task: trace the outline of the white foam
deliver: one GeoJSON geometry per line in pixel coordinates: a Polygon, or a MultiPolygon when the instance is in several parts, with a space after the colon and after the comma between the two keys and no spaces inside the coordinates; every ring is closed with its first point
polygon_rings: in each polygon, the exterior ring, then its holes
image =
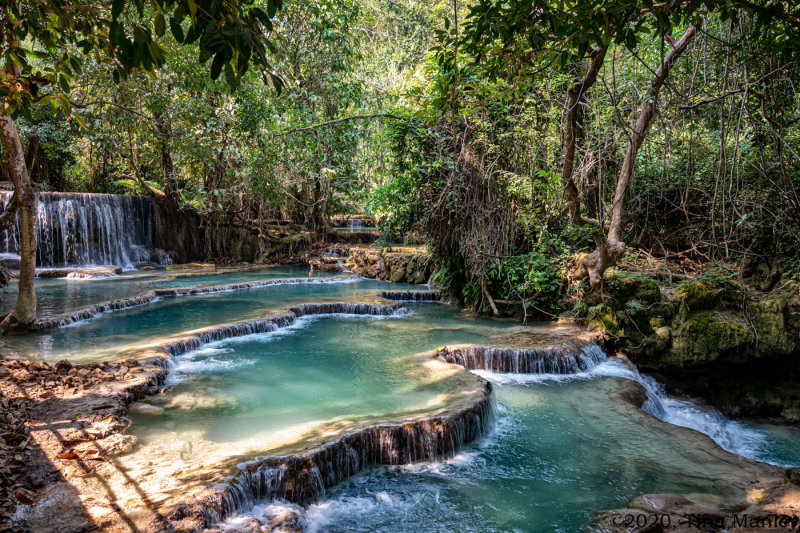
{"type": "Polygon", "coordinates": [[[610,360],[596,367],[592,373],[599,376],[616,377],[636,381],[645,388],[648,398],[642,408],[646,412],[667,423],[695,430],[708,436],[721,447],[730,452],[749,458],[769,463],[776,464],[764,456],[767,439],[765,434],[728,418],[718,410],[713,407],[675,398],[668,394],[661,383],[649,376],[643,376],[634,368],[629,368],[620,362],[610,360]]]}
{"type": "Polygon", "coordinates": [[[402,514],[404,509],[410,510],[419,504],[414,494],[394,494],[384,491],[380,491],[367,496],[351,497],[341,497],[313,504],[307,508],[304,515],[305,533],[315,533],[329,530],[331,525],[336,525],[339,516],[350,517],[354,515],[366,515],[374,513],[383,513],[387,507],[398,510],[402,514]]]}
{"type": "Polygon", "coordinates": [[[708,436],[721,447],[730,452],[749,458],[769,463],[777,464],[765,457],[767,438],[765,434],[728,418],[717,409],[685,400],[677,399],[666,393],[663,385],[653,378],[641,375],[637,369],[629,367],[616,360],[605,360],[588,371],[574,374],[529,374],[503,373],[479,370],[473,372],[498,385],[520,385],[558,383],[589,379],[599,376],[627,379],[635,381],[642,385],[647,392],[648,399],[642,407],[644,411],[667,423],[695,430],[708,436]]]}
{"type": "Polygon", "coordinates": [[[472,372],[487,380],[499,385],[508,385],[515,384],[519,385],[536,384],[540,384],[550,382],[565,382],[588,379],[594,377],[593,372],[584,372],[572,374],[538,374],[516,373],[506,373],[483,370],[472,370],[472,372]]]}
{"type": "Polygon", "coordinates": [[[99,273],[96,274],[80,272],[71,272],[66,275],[65,279],[72,280],[83,280],[104,279],[118,277],[115,273],[111,272],[99,273]]]}
{"type": "Polygon", "coordinates": [[[304,531],[307,531],[304,517],[305,511],[301,506],[283,501],[273,501],[268,503],[255,505],[245,514],[238,514],[230,517],[217,525],[221,531],[234,533],[244,530],[250,530],[249,525],[255,520],[262,524],[268,524],[273,520],[279,517],[289,514],[297,514],[301,519],[301,525],[304,531]]]}

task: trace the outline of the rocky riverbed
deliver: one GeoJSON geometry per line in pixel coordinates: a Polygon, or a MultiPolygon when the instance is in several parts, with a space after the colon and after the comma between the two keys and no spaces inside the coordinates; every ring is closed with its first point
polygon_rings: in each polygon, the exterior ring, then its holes
{"type": "MultiPolygon", "coordinates": [[[[45,523],[50,530],[75,531],[84,530],[91,524],[103,527],[87,515],[87,509],[96,504],[91,492],[82,492],[79,487],[108,466],[110,458],[133,449],[135,439],[121,433],[129,424],[126,406],[134,400],[157,391],[167,372],[160,365],[132,360],[116,363],[95,363],[77,366],[63,360],[53,365],[42,362],[0,361],[0,403],[3,415],[0,419],[0,497],[4,530],[42,530],[45,523]],[[59,512],[40,515],[25,512],[29,505],[44,497],[57,501],[59,512]],[[19,503],[22,510],[8,523],[19,503]]],[[[106,514],[115,523],[123,511],[112,504],[96,515],[106,514]]]]}

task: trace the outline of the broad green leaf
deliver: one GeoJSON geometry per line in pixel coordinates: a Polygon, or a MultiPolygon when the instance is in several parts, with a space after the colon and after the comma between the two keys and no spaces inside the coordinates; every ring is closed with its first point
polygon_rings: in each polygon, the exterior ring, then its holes
{"type": "Polygon", "coordinates": [[[232,92],[236,89],[237,85],[237,79],[233,69],[231,66],[230,62],[225,62],[224,66],[224,70],[227,82],[232,92]]]}
{"type": "Polygon", "coordinates": [[[223,51],[219,51],[214,57],[211,67],[210,74],[212,80],[218,79],[225,61],[225,55],[223,51]]]}
{"type": "Polygon", "coordinates": [[[82,129],[87,129],[87,126],[83,118],[78,113],[73,110],[72,115],[71,115],[79,125],[82,129]]]}
{"type": "Polygon", "coordinates": [[[165,19],[162,13],[158,13],[155,19],[154,24],[154,32],[158,37],[162,37],[165,33],[166,25],[165,19]]]}
{"type": "Polygon", "coordinates": [[[184,34],[183,29],[179,21],[171,17],[169,21],[170,29],[173,36],[178,43],[182,43],[184,39],[184,34]]]}
{"type": "Polygon", "coordinates": [[[124,42],[126,39],[123,27],[120,23],[115,21],[110,24],[109,39],[112,45],[116,47],[122,47],[124,42]]]}

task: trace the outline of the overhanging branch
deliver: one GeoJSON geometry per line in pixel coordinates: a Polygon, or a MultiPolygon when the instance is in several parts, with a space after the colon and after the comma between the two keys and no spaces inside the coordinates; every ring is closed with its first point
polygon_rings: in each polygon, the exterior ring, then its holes
{"type": "Polygon", "coordinates": [[[342,123],[354,120],[380,118],[389,118],[398,120],[402,120],[407,118],[398,115],[383,113],[376,113],[374,114],[365,114],[355,115],[338,119],[331,120],[303,127],[283,131],[282,134],[289,134],[309,131],[342,123]]]}

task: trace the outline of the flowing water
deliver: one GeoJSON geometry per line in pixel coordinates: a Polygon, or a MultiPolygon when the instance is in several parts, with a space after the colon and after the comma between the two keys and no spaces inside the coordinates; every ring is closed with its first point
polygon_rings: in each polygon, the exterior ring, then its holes
{"type": "MultiPolygon", "coordinates": [[[[131,270],[137,262],[154,262],[169,265],[172,261],[166,252],[153,247],[152,203],[148,197],[102,194],[58,193],[40,193],[37,209],[37,267],[62,267],[78,265],[116,265],[131,270]]],[[[19,224],[0,232],[0,252],[7,254],[19,254],[19,224]]],[[[12,193],[0,193],[0,205],[5,210],[12,197],[12,193]]]]}
{"type": "MultiPolygon", "coordinates": [[[[327,498],[302,511],[309,532],[380,531],[476,531],[577,532],[596,510],[620,507],[631,496],[649,492],[706,493],[719,491],[717,480],[732,474],[730,465],[716,464],[699,451],[684,448],[669,430],[640,416],[633,416],[629,408],[610,396],[617,384],[611,378],[600,378],[591,381],[557,382],[546,384],[505,384],[496,389],[501,417],[496,432],[447,461],[381,470],[361,476],[329,493],[327,498]]],[[[266,504],[253,510],[254,516],[270,515],[275,505],[266,504]]]]}
{"type": "Polygon", "coordinates": [[[199,273],[179,274],[172,279],[156,282],[151,285],[162,287],[184,287],[198,285],[210,285],[243,283],[266,279],[274,279],[304,277],[323,278],[339,276],[340,273],[317,270],[310,272],[308,268],[297,266],[283,266],[224,273],[199,273]]]}
{"type": "Polygon", "coordinates": [[[464,372],[434,372],[415,354],[451,342],[479,342],[488,340],[514,326],[485,320],[467,322],[457,308],[449,306],[424,306],[408,314],[380,317],[335,314],[300,318],[292,326],[272,332],[219,341],[175,358],[168,384],[173,385],[166,393],[146,401],[166,410],[157,416],[134,416],[132,430],[144,446],[169,454],[169,450],[176,451],[177,461],[187,461],[253,450],[267,451],[296,441],[318,443],[337,433],[356,430],[373,423],[402,421],[406,417],[445,407],[460,396],[465,386],[464,372]]]}
{"type": "MultiPolygon", "coordinates": [[[[111,300],[134,297],[145,294],[156,288],[179,287],[198,285],[232,284],[266,279],[322,277],[334,277],[336,273],[314,271],[310,274],[307,268],[297,266],[266,268],[247,271],[209,272],[205,269],[184,269],[177,271],[127,271],[117,276],[106,278],[38,278],[34,280],[37,298],[37,315],[43,317],[59,315],[111,300]]],[[[15,283],[3,289],[0,313],[9,311],[13,306],[16,299],[17,286],[15,283]]]]}
{"type": "MultiPolygon", "coordinates": [[[[283,502],[259,502],[244,513],[264,521],[286,505],[298,510],[308,531],[579,531],[595,510],[619,507],[631,496],[653,492],[677,492],[710,504],[729,495],[733,481],[748,483],[735,457],[724,453],[686,427],[706,433],[725,450],[781,465],[800,465],[799,431],[760,423],[728,420],[718,411],[668,396],[657,382],[616,361],[606,360],[599,348],[591,346],[573,362],[523,364],[503,350],[487,351],[480,361],[489,368],[486,357],[503,357],[514,363],[509,367],[558,374],[528,374],[475,371],[493,383],[497,404],[497,425],[489,435],[445,460],[369,471],[327,491],[322,499],[304,508],[283,502]],[[626,380],[638,381],[649,392],[643,411],[620,400],[615,394],[626,380]]],[[[146,494],[180,493],[187,483],[203,484],[203,469],[217,462],[276,453],[295,453],[369,424],[397,422],[451,406],[472,381],[463,371],[434,369],[416,354],[446,345],[495,342],[522,328],[515,323],[471,318],[453,306],[407,301],[408,313],[388,317],[336,315],[302,317],[284,329],[210,343],[172,359],[167,392],[147,399],[151,411],[133,411],[130,433],[139,439],[134,452],[118,457],[119,463],[146,494]]],[[[308,302],[372,301],[382,291],[403,291],[419,287],[343,277],[308,278],[306,270],[206,273],[194,277],[156,272],[128,274],[109,280],[41,280],[43,300],[92,302],[168,287],[206,286],[290,277],[302,278],[303,283],[276,284],[198,295],[161,297],[146,305],[108,313],[65,327],[5,339],[7,352],[50,361],[67,358],[77,361],[108,360],[134,355],[143,344],[160,342],[185,331],[206,326],[263,317],[276,308],[308,302]]],[[[222,525],[234,529],[243,516],[234,516],[222,525]]]]}
{"type": "MultiPolygon", "coordinates": [[[[293,280],[289,283],[189,296],[164,296],[151,303],[109,313],[64,327],[46,330],[35,334],[8,337],[4,339],[7,354],[13,354],[31,359],[39,358],[51,362],[66,358],[78,362],[119,359],[129,357],[140,346],[158,341],[170,335],[203,327],[263,317],[271,309],[288,305],[310,302],[357,301],[373,297],[380,291],[391,285],[386,282],[331,277],[325,279],[299,278],[300,284],[293,280]]],[[[115,297],[111,289],[107,300],[115,297]]]]}
{"type": "MultiPolygon", "coordinates": [[[[326,498],[305,508],[284,502],[266,502],[255,506],[245,514],[228,519],[223,526],[233,529],[251,516],[264,522],[288,507],[299,513],[307,532],[477,531],[578,532],[597,510],[623,507],[627,499],[643,493],[674,492],[712,505],[733,495],[726,484],[741,476],[737,460],[710,454],[702,439],[691,439],[672,425],[662,424],[614,396],[623,378],[642,382],[643,378],[618,362],[608,361],[580,374],[505,374],[482,371],[477,372],[494,383],[500,414],[495,432],[445,461],[379,469],[357,477],[327,493],[326,498]]],[[[800,430],[750,422],[731,422],[717,412],[666,397],[657,384],[647,383],[650,399],[644,408],[671,422],[704,431],[736,451],[777,464],[800,466],[800,430]]]]}

